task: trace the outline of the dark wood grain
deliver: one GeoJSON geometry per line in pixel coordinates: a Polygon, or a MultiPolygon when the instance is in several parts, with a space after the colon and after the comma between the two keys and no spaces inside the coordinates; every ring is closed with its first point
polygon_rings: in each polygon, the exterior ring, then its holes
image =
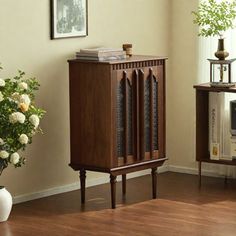
{"type": "Polygon", "coordinates": [[[162,158],[165,157],[165,141],[166,143],[165,136],[165,108],[165,98],[166,100],[165,91],[165,76],[164,71],[165,73],[164,66],[165,65],[160,65],[158,66],[157,67],[157,72],[158,90],[158,146],[159,154],[158,158],[162,158]]]}
{"type": "Polygon", "coordinates": [[[154,80],[153,75],[153,70],[151,67],[149,70],[150,75],[149,73],[149,78],[148,78],[150,81],[150,90],[149,94],[150,93],[149,97],[150,101],[150,109],[149,107],[150,111],[150,159],[154,158],[153,157],[154,150],[153,139],[154,129],[153,122],[154,124],[153,112],[154,108],[153,99],[153,91],[154,87],[153,84],[154,80]]]}
{"type": "Polygon", "coordinates": [[[121,60],[117,60],[101,61],[88,61],[76,59],[68,60],[71,63],[77,63],[78,61],[85,64],[87,63],[89,64],[93,63],[94,64],[111,64],[109,65],[115,64],[132,63],[137,63],[139,64],[135,66],[138,67],[143,67],[147,65],[146,62],[160,61],[164,62],[163,61],[167,59],[167,57],[163,56],[155,56],[137,55],[133,55],[132,57],[128,57],[125,59],[121,60]]]}
{"type": "MultiPolygon", "coordinates": [[[[151,168],[156,168],[162,165],[166,159],[165,154],[165,104],[164,100],[165,92],[165,77],[165,57],[145,56],[134,56],[124,60],[113,61],[95,62],[79,60],[69,60],[69,77],[70,99],[70,129],[71,151],[71,159],[70,166],[75,170],[90,170],[109,173],[113,176],[122,175],[135,171],[151,168]],[[151,100],[149,109],[144,109],[145,101],[145,84],[150,76],[158,80],[158,140],[158,150],[153,150],[153,93],[151,85],[150,98],[151,100]],[[117,93],[119,87],[121,105],[121,123],[119,138],[117,135],[117,93]],[[145,131],[146,133],[145,118],[151,116],[149,126],[151,138],[150,150],[146,151],[146,142],[145,131]],[[117,139],[123,140],[119,142],[120,148],[119,157],[117,154],[117,139]],[[133,149],[130,153],[129,138],[132,134],[133,136],[131,144],[133,149]],[[131,130],[129,118],[132,112],[132,119],[131,130]],[[132,100],[130,103],[128,94],[132,93],[132,100]],[[159,159],[157,162],[151,159],[159,159]]],[[[114,192],[115,184],[111,181],[112,192],[114,192]]],[[[82,202],[84,202],[84,195],[85,191],[83,188],[82,195],[82,202]]],[[[112,201],[112,207],[115,208],[113,196],[112,201]]],[[[84,188],[83,176],[81,184],[84,188]]]]}
{"type": "Polygon", "coordinates": [[[234,87],[226,88],[214,87],[210,86],[210,83],[206,83],[204,84],[194,85],[194,88],[198,90],[203,90],[215,92],[227,92],[236,93],[236,84],[234,87]]]}
{"type": "Polygon", "coordinates": [[[151,172],[152,178],[152,195],[153,199],[156,199],[157,197],[157,168],[155,167],[151,169],[153,170],[151,172]]]}
{"type": "Polygon", "coordinates": [[[111,173],[110,177],[111,193],[111,203],[112,209],[115,209],[116,207],[116,187],[117,177],[116,175],[112,175],[111,173]]]}
{"type": "Polygon", "coordinates": [[[139,141],[139,147],[140,151],[139,156],[140,154],[139,159],[142,160],[143,160],[145,156],[145,118],[144,101],[144,82],[145,84],[144,75],[145,77],[144,72],[141,68],[139,71],[139,98],[138,96],[139,104],[139,141]]]}
{"type": "Polygon", "coordinates": [[[111,85],[110,72],[109,74],[110,69],[109,65],[101,64],[91,64],[71,63],[69,68],[70,74],[70,114],[71,158],[71,163],[97,166],[99,167],[112,168],[112,160],[111,156],[112,150],[112,128],[110,124],[112,123],[111,85]]]}
{"type": "Polygon", "coordinates": [[[140,120],[139,111],[139,76],[138,71],[136,68],[134,71],[133,77],[134,75],[134,82],[135,86],[133,99],[134,103],[134,123],[134,129],[135,145],[134,143],[135,149],[135,157],[138,162],[139,160],[140,155],[140,151],[139,140],[140,140],[139,133],[139,118],[140,120]]]}
{"type": "MultiPolygon", "coordinates": [[[[158,199],[150,200],[152,193],[150,186],[151,182],[150,176],[145,176],[127,180],[127,198],[123,198],[121,191],[117,192],[117,206],[116,210],[110,209],[110,185],[108,184],[92,187],[87,189],[87,203],[81,207],[80,202],[80,191],[74,191],[20,204],[14,205],[8,222],[0,223],[0,236],[7,236],[88,236],[123,236],[127,235],[138,236],[171,236],[178,235],[185,236],[189,235],[194,236],[235,236],[236,228],[236,180],[229,179],[227,187],[224,184],[224,179],[218,178],[203,177],[202,187],[199,191],[198,184],[198,177],[192,175],[172,173],[158,174],[158,188],[159,190],[158,199]]],[[[121,182],[117,182],[117,190],[122,188],[121,182]]]]}
{"type": "Polygon", "coordinates": [[[126,195],[126,174],[123,174],[122,177],[122,191],[123,195],[126,195]]]}
{"type": "Polygon", "coordinates": [[[208,111],[209,96],[208,92],[203,90],[196,90],[196,159],[199,160],[209,159],[210,158],[209,153],[208,146],[209,148],[208,142],[209,144],[209,109],[208,111]]]}
{"type": "Polygon", "coordinates": [[[124,117],[124,146],[125,144],[124,151],[124,164],[128,163],[127,162],[128,150],[128,111],[128,83],[127,72],[125,71],[123,71],[124,88],[124,112],[125,110],[124,117]]]}
{"type": "Polygon", "coordinates": [[[84,204],[85,202],[85,195],[86,179],[86,171],[83,169],[81,169],[80,172],[80,180],[81,196],[81,203],[84,204]]]}

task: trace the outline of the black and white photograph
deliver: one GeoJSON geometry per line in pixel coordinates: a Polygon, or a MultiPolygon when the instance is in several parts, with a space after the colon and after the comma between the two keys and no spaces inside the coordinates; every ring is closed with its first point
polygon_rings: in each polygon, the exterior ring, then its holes
{"type": "Polygon", "coordinates": [[[86,36],[87,34],[87,0],[51,0],[51,39],[63,38],[72,37],[79,37],[86,36]]]}

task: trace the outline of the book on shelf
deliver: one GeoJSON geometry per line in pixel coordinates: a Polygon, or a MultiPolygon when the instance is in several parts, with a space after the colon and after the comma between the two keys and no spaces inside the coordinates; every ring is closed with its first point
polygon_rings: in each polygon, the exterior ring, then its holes
{"type": "Polygon", "coordinates": [[[236,136],[231,136],[230,143],[230,153],[233,160],[236,160],[236,136]]]}
{"type": "Polygon", "coordinates": [[[223,107],[224,101],[223,93],[211,92],[209,94],[209,137],[210,159],[215,160],[219,160],[222,155],[223,147],[222,143],[223,137],[222,138],[223,132],[223,107]]]}
{"type": "Polygon", "coordinates": [[[228,104],[228,101],[225,100],[225,95],[224,93],[214,92],[210,92],[209,95],[209,143],[210,155],[210,159],[215,160],[232,160],[232,156],[230,154],[230,142],[229,121],[229,112],[225,108],[225,104],[228,104]]]}
{"type": "Polygon", "coordinates": [[[224,104],[225,106],[223,112],[223,120],[224,118],[223,127],[223,151],[222,155],[220,159],[225,160],[233,160],[234,157],[233,156],[231,152],[231,134],[230,130],[231,125],[230,118],[230,101],[233,99],[235,99],[235,95],[231,93],[224,93],[224,104]]]}

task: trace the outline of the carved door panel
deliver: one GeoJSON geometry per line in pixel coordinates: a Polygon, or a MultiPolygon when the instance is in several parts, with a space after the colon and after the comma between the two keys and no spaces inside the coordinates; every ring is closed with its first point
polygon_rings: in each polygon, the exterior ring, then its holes
{"type": "Polygon", "coordinates": [[[163,145],[163,129],[158,127],[163,124],[163,119],[164,112],[162,108],[163,106],[163,93],[160,91],[163,90],[163,82],[162,73],[160,73],[157,66],[152,67],[143,67],[143,68],[120,70],[116,71],[116,156],[118,159],[118,166],[129,164],[131,164],[142,161],[157,159],[160,155],[163,156],[163,145]]]}

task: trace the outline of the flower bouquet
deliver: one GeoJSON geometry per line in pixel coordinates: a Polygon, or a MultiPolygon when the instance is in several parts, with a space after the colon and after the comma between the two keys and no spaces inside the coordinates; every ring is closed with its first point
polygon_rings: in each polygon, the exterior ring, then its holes
{"type": "Polygon", "coordinates": [[[36,107],[34,103],[35,95],[35,91],[39,89],[39,84],[35,78],[25,78],[25,73],[19,70],[17,75],[13,78],[1,79],[0,77],[0,176],[3,170],[10,164],[14,165],[16,167],[21,167],[25,162],[25,158],[18,152],[21,150],[25,150],[27,144],[30,144],[32,141],[32,137],[38,132],[42,132],[39,126],[40,120],[44,116],[45,111],[41,109],[36,107]]]}

